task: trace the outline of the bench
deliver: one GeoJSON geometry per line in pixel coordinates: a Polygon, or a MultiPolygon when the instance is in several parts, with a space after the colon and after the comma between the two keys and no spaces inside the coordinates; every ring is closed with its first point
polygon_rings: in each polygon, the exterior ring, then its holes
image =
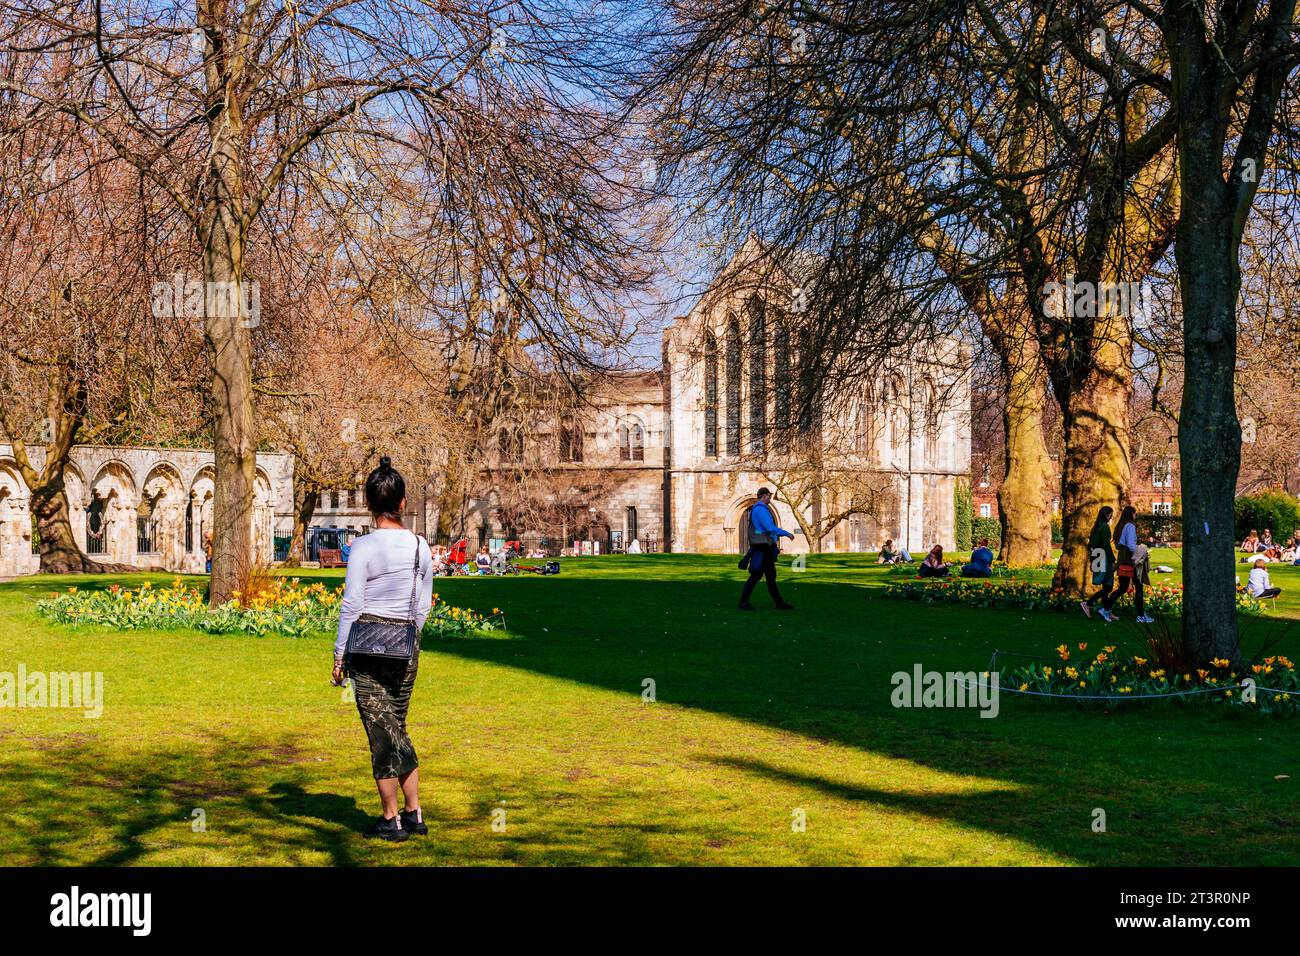
{"type": "Polygon", "coordinates": [[[346,565],[340,549],[325,549],[323,548],[318,551],[319,557],[319,563],[321,568],[330,568],[345,567],[346,565]]]}

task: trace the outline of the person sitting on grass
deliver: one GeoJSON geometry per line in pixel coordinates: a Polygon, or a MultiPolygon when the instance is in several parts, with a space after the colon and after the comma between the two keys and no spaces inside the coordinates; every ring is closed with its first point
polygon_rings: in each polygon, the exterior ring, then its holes
{"type": "Polygon", "coordinates": [[[897,552],[893,549],[893,539],[886,539],[879,552],[878,564],[889,564],[896,563],[898,558],[897,552]]]}
{"type": "Polygon", "coordinates": [[[984,578],[991,577],[991,565],[994,559],[994,555],[988,544],[988,538],[981,538],[978,543],[978,547],[972,552],[970,563],[963,565],[960,572],[962,577],[979,577],[984,578]]]}
{"type": "Polygon", "coordinates": [[[1260,549],[1260,540],[1256,529],[1252,529],[1242,542],[1240,549],[1243,553],[1252,554],[1260,549]]]}
{"type": "Polygon", "coordinates": [[[1247,594],[1257,600],[1277,597],[1281,592],[1280,588],[1272,586],[1266,566],[1267,562],[1259,558],[1250,572],[1247,587],[1247,594]]]}
{"type": "Polygon", "coordinates": [[[492,559],[487,546],[482,546],[475,560],[476,566],[479,574],[486,574],[490,572],[492,559]]]}
{"type": "Polygon", "coordinates": [[[944,577],[948,575],[950,570],[950,565],[943,560],[943,550],[942,545],[936,544],[927,555],[920,566],[918,571],[919,577],[944,577]]]}

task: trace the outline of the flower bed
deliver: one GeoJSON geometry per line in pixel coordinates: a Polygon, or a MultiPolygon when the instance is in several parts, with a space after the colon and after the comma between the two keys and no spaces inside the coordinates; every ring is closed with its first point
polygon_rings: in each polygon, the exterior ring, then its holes
{"type": "Polygon", "coordinates": [[[1171,673],[1148,658],[1136,655],[1117,658],[1115,645],[1104,646],[1095,656],[1087,656],[1088,643],[1077,644],[1079,656],[1072,660],[1073,650],[1063,643],[1056,650],[1059,659],[1053,663],[1039,662],[1000,671],[1000,684],[1004,690],[1028,694],[1075,698],[1081,702],[1110,697],[1110,702],[1156,696],[1193,702],[1236,702],[1257,708],[1260,713],[1281,716],[1294,715],[1300,708],[1300,676],[1287,656],[1275,655],[1245,666],[1241,672],[1234,670],[1228,660],[1215,659],[1208,668],[1189,669],[1186,673],[1171,673]],[[1242,688],[1244,677],[1255,682],[1253,697],[1242,688]]]}
{"type": "MultiPolygon", "coordinates": [[[[1030,610],[1078,610],[1078,600],[1044,582],[1014,578],[998,579],[949,578],[911,579],[887,582],[884,591],[885,596],[918,601],[925,604],[945,603],[977,607],[1007,607],[1030,610]]],[[[1182,614],[1182,585],[1154,584],[1144,588],[1145,609],[1159,613],[1182,614]]],[[[1241,611],[1262,613],[1263,608],[1239,587],[1237,593],[1237,607],[1241,611]]],[[[1116,605],[1121,607],[1132,604],[1131,590],[1116,605]]]]}
{"type": "MultiPolygon", "coordinates": [[[[315,634],[331,634],[336,630],[343,587],[329,589],[320,583],[304,584],[296,579],[275,578],[251,598],[236,592],[234,599],[216,608],[209,608],[198,589],[184,585],[178,576],[168,588],[154,588],[148,581],[133,590],[114,585],[104,590],[81,591],[74,586],[37,603],[38,613],[50,620],[66,624],[97,624],[123,629],[193,629],[211,633],[271,634],[298,637],[315,634]]],[[[494,607],[491,616],[442,603],[434,594],[434,605],[422,632],[424,637],[463,637],[505,629],[504,615],[494,607]]]]}

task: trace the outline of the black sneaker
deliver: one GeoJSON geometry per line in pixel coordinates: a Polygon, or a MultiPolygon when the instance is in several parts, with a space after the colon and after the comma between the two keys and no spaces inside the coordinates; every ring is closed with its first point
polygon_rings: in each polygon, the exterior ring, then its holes
{"type": "Polygon", "coordinates": [[[390,819],[381,818],[364,832],[365,837],[385,840],[391,842],[403,842],[410,838],[410,833],[403,827],[400,815],[390,819]]]}
{"type": "Polygon", "coordinates": [[[783,603],[775,605],[775,610],[794,610],[795,606],[789,603],[783,603]]]}
{"type": "Polygon", "coordinates": [[[422,818],[422,809],[418,808],[412,811],[401,811],[400,816],[403,829],[412,835],[416,835],[423,836],[428,834],[428,828],[422,818]]]}
{"type": "Polygon", "coordinates": [[[754,611],[755,609],[751,603],[747,602],[743,602],[738,605],[738,608],[743,611],[754,611]]]}

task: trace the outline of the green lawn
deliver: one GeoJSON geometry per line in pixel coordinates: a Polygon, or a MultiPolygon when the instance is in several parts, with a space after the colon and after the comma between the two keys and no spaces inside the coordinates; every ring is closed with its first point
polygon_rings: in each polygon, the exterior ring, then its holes
{"type": "MultiPolygon", "coordinates": [[[[107,585],[105,578],[31,579],[0,585],[0,671],[103,671],[106,708],[98,720],[67,710],[0,709],[0,862],[8,864],[980,864],[1300,864],[1300,721],[1266,719],[1230,708],[1129,704],[1114,714],[1003,697],[997,719],[982,719],[975,710],[897,710],[889,702],[894,671],[983,669],[993,648],[1043,654],[1062,641],[1136,645],[1137,629],[1062,613],[929,607],[879,597],[885,572],[860,556],[811,556],[804,574],[783,568],[784,587],[797,612],[777,615],[760,588],[757,614],[735,610],[740,578],[734,558],[673,555],[564,560],[561,576],[445,580],[437,590],[454,604],[507,611],[511,634],[493,639],[444,641],[426,649],[411,712],[430,838],[377,846],[358,836],[378,809],[356,708],[328,683],[329,640],[71,629],[45,625],[33,603],[54,587],[107,585]],[[1106,810],[1107,832],[1092,832],[1094,807],[1106,810]],[[493,832],[492,811],[505,807],[505,831],[493,832]],[[646,678],[654,680],[657,702],[641,700],[646,678]],[[791,832],[794,811],[806,814],[806,832],[791,832]],[[202,809],[207,829],[193,831],[193,810],[202,809]]],[[[1250,625],[1246,647],[1277,636],[1276,651],[1299,658],[1300,568],[1271,571],[1284,592],[1276,613],[1250,625]]],[[[337,571],[302,575],[338,581],[337,571]]]]}

